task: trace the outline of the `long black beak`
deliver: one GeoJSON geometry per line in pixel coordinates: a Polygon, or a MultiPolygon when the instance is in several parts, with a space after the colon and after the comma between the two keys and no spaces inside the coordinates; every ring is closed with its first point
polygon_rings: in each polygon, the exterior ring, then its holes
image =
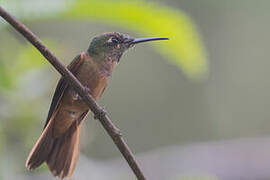
{"type": "Polygon", "coordinates": [[[128,44],[127,45],[127,47],[130,47],[136,44],[149,41],[164,40],[169,40],[169,38],[165,37],[152,37],[148,38],[135,38],[137,39],[130,38],[125,40],[124,43],[128,44]]]}
{"type": "Polygon", "coordinates": [[[165,37],[151,37],[149,38],[137,38],[130,42],[130,45],[135,44],[136,44],[149,41],[165,40],[169,40],[169,38],[165,37]]]}

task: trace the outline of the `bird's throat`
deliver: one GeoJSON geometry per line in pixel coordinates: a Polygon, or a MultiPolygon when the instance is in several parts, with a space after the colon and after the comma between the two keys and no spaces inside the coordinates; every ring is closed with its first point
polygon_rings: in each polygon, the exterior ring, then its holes
{"type": "Polygon", "coordinates": [[[114,69],[118,62],[119,61],[109,58],[105,60],[103,60],[103,61],[99,63],[99,70],[102,75],[107,77],[111,76],[114,69]]]}
{"type": "Polygon", "coordinates": [[[111,76],[112,72],[113,72],[114,68],[118,63],[121,56],[120,56],[116,54],[98,53],[100,54],[90,54],[91,58],[97,64],[100,74],[107,77],[111,76]]]}

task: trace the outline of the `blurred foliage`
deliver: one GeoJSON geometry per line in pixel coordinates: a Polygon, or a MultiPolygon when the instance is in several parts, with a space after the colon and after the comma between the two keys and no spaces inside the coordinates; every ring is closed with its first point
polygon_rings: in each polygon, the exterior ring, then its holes
{"type": "MultiPolygon", "coordinates": [[[[16,44],[16,47],[13,49],[16,49],[16,53],[9,53],[15,50],[10,51],[5,48],[0,50],[0,60],[1,58],[0,65],[0,90],[4,91],[6,90],[10,90],[15,87],[15,83],[16,85],[18,78],[22,77],[25,72],[26,74],[29,70],[34,69],[42,68],[44,65],[48,65],[48,63],[45,58],[41,55],[39,51],[34,48],[31,44],[27,43],[28,44],[16,44]]],[[[44,43],[47,45],[51,48],[56,50],[61,48],[55,48],[57,47],[53,40],[46,40],[45,38],[44,43]]]]}
{"type": "MultiPolygon", "coordinates": [[[[136,32],[140,34],[140,36],[166,36],[170,38],[169,42],[155,43],[150,44],[157,48],[157,51],[164,55],[164,59],[180,67],[187,76],[193,78],[203,78],[207,73],[208,64],[207,62],[206,53],[199,34],[191,19],[185,14],[177,9],[157,3],[141,0],[136,0],[132,1],[122,0],[115,1],[111,0],[76,0],[71,1],[59,1],[55,3],[55,7],[50,9],[45,7],[46,11],[41,7],[40,11],[35,16],[36,10],[40,5],[32,9],[19,10],[20,6],[12,7],[12,9],[17,8],[15,11],[19,17],[25,17],[26,20],[38,20],[42,18],[45,18],[76,19],[88,21],[96,21],[119,26],[136,32]],[[60,10],[57,12],[57,8],[60,10]]],[[[50,7],[50,2],[45,5],[50,7]]]]}
{"type": "Polygon", "coordinates": [[[207,70],[207,65],[205,52],[199,35],[194,24],[193,24],[191,19],[183,13],[178,10],[155,3],[141,0],[129,1],[122,0],[118,1],[108,0],[99,1],[95,0],[79,0],[64,13],[64,17],[69,18],[77,18],[87,20],[103,21],[106,23],[116,24],[140,33],[141,35],[148,36],[166,36],[170,38],[170,42],[163,42],[156,46],[158,51],[162,53],[165,57],[164,59],[168,60],[178,66],[189,76],[195,78],[203,76],[207,70]]]}
{"type": "MultiPolygon", "coordinates": [[[[207,61],[205,51],[199,34],[195,26],[190,18],[179,10],[156,3],[141,0],[133,1],[121,0],[117,1],[107,0],[69,0],[49,1],[45,3],[40,0],[29,0],[25,1],[15,0],[0,0],[1,5],[19,19],[25,22],[34,22],[44,20],[49,18],[54,19],[72,19],[97,22],[115,25],[138,33],[141,37],[160,36],[170,37],[170,41],[162,42],[148,43],[155,47],[158,53],[162,54],[166,60],[181,68],[188,77],[195,78],[200,78],[207,74],[207,61]]],[[[40,70],[45,65],[49,65],[39,52],[29,43],[26,43],[9,32],[10,28],[4,29],[4,25],[9,25],[1,19],[0,29],[1,29],[0,39],[2,44],[6,44],[9,46],[1,46],[0,51],[0,119],[0,153],[4,148],[5,154],[9,153],[15,157],[16,164],[18,159],[25,160],[20,154],[13,153],[12,151],[17,152],[16,148],[21,147],[25,150],[31,147],[40,133],[40,129],[32,127],[40,125],[39,119],[42,104],[39,101],[44,97],[39,97],[38,101],[29,98],[21,89],[20,85],[25,84],[24,91],[31,89],[25,81],[24,77],[32,71],[40,70]]],[[[62,54],[55,51],[62,50],[54,40],[49,40],[43,37],[44,44],[57,54],[62,54]]]]}
{"type": "MultiPolygon", "coordinates": [[[[31,0],[25,1],[12,0],[14,1],[1,1],[2,5],[19,19],[29,22],[30,21],[34,22],[50,18],[55,19],[75,19],[89,21],[95,21],[119,26],[136,32],[143,36],[167,36],[171,41],[151,43],[151,45],[155,46],[158,52],[164,55],[164,59],[167,60],[181,68],[189,77],[196,78],[203,77],[207,71],[207,62],[205,52],[199,35],[191,19],[179,10],[156,3],[142,0],[131,1],[123,0],[116,1],[108,0],[90,0],[50,1],[46,2],[46,9],[40,0],[33,1],[31,0]]],[[[0,133],[2,143],[8,136],[3,137],[4,134],[13,134],[17,142],[24,141],[24,144],[28,144],[29,138],[24,136],[27,134],[31,137],[32,133],[24,133],[32,127],[37,116],[32,109],[25,107],[24,103],[25,99],[23,94],[12,94],[13,90],[18,90],[18,85],[24,81],[23,77],[32,70],[36,70],[43,67],[48,64],[34,47],[28,43],[18,43],[18,39],[11,33],[7,31],[2,31],[0,39],[2,44],[9,44],[12,46],[2,46],[0,50],[0,91],[2,91],[2,97],[7,97],[0,103],[4,110],[14,106],[14,112],[5,117],[6,121],[1,121],[1,127],[6,127],[2,129],[9,129],[9,132],[0,133]],[[12,128],[19,126],[26,127],[19,130],[12,128]],[[16,105],[11,103],[16,101],[16,105]]],[[[59,49],[53,40],[47,40],[42,38],[46,45],[55,52],[59,49]]],[[[33,108],[39,108],[34,103],[33,108]]],[[[0,28],[4,28],[2,23],[0,28]]],[[[32,102],[28,99],[29,104],[32,102]]]]}
{"type": "MultiPolygon", "coordinates": [[[[39,72],[46,64],[49,68],[49,64],[31,44],[27,43],[18,43],[18,41],[12,34],[2,31],[0,38],[2,44],[10,44],[7,46],[3,46],[0,50],[0,120],[0,152],[11,146],[18,147],[30,147],[33,143],[33,137],[40,133],[39,130],[33,131],[33,126],[38,126],[40,122],[37,121],[42,105],[40,102],[30,98],[32,92],[25,93],[25,91],[30,91],[33,89],[30,85],[33,81],[32,79],[26,78],[32,72],[39,72]],[[16,53],[12,52],[16,51],[16,53]]],[[[46,39],[42,39],[49,47],[54,49],[58,54],[60,49],[58,45],[51,40],[46,39]]]]}

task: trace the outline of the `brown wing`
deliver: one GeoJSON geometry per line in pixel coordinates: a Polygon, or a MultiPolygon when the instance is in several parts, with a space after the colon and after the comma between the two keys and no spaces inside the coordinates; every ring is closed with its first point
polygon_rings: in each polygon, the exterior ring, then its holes
{"type": "MultiPolygon", "coordinates": [[[[62,77],[61,78],[58,83],[52,100],[48,114],[45,125],[44,126],[44,130],[47,125],[49,121],[50,120],[52,115],[56,109],[57,106],[68,85],[67,81],[62,77]]],[[[84,53],[80,53],[82,54],[77,55],[73,60],[67,67],[76,77],[78,70],[83,63],[84,61],[84,53]]]]}

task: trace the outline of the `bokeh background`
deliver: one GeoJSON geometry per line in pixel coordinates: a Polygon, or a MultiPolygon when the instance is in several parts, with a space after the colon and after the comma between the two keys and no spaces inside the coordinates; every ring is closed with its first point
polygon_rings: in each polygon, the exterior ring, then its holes
{"type": "MultiPolygon", "coordinates": [[[[123,56],[109,83],[108,87],[99,103],[105,107],[114,123],[120,128],[127,142],[135,154],[148,179],[163,180],[247,180],[263,180],[270,179],[270,113],[269,52],[270,42],[269,33],[270,1],[236,0],[217,1],[211,0],[198,1],[182,0],[137,1],[83,0],[56,1],[52,0],[0,0],[0,4],[24,23],[45,42],[48,47],[67,65],[76,55],[87,49],[92,37],[103,32],[114,31],[124,32],[136,37],[167,36],[172,40],[138,45],[123,56]]],[[[28,153],[41,133],[55,87],[60,76],[38,52],[1,18],[0,26],[0,179],[54,179],[45,165],[32,172],[27,171],[24,165],[28,153]]],[[[81,154],[73,179],[94,179],[105,180],[136,179],[115,146],[100,124],[90,116],[84,126],[81,138],[81,154]]]]}

